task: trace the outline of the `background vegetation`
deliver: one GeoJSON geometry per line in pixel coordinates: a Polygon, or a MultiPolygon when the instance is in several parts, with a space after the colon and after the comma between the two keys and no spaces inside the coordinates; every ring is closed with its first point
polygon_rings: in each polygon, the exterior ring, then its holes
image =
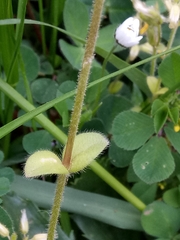
{"type": "MultiPolygon", "coordinates": [[[[175,240],[180,239],[180,201],[179,197],[180,189],[180,149],[179,92],[180,80],[179,23],[175,26],[169,26],[169,10],[164,0],[146,0],[146,9],[149,5],[154,15],[147,16],[137,10],[131,1],[115,0],[105,0],[101,26],[96,45],[95,53],[79,126],[79,132],[87,132],[94,131],[103,133],[110,141],[109,147],[87,169],[70,177],[64,195],[60,220],[57,227],[57,239],[67,240],[82,239],[96,240],[127,239],[144,239],[175,240]],[[116,42],[114,38],[115,30],[126,18],[137,15],[141,21],[141,32],[143,39],[138,46],[127,49],[118,45],[115,49],[116,42]]],[[[0,127],[0,223],[9,230],[10,239],[32,239],[35,234],[46,233],[49,220],[49,214],[53,201],[55,187],[56,175],[44,176],[37,179],[26,179],[23,174],[23,169],[28,156],[38,150],[51,150],[60,156],[67,137],[78,74],[81,66],[92,7],[92,0],[62,0],[44,1],[8,0],[0,2],[0,127]],[[28,232],[23,232],[22,225],[22,214],[25,208],[29,225],[28,232]]],[[[0,240],[8,239],[0,227],[0,240]]],[[[178,2],[170,2],[179,7],[178,2]]],[[[42,240],[47,237],[42,235],[42,240]]]]}

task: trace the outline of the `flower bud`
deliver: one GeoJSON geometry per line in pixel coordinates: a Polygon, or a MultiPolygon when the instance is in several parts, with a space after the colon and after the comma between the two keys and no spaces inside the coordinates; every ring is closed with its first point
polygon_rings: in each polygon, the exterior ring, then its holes
{"type": "Polygon", "coordinates": [[[146,4],[145,3],[140,1],[141,0],[131,0],[135,9],[138,13],[141,19],[147,23],[149,25],[157,25],[161,24],[164,20],[163,16],[161,16],[159,11],[158,9],[158,5],[154,6],[146,6],[146,4]]]}
{"type": "Polygon", "coordinates": [[[176,3],[172,5],[169,15],[169,22],[170,20],[169,28],[174,28],[178,26],[179,19],[180,15],[180,6],[176,3]]]}
{"type": "Polygon", "coordinates": [[[151,45],[147,42],[143,44],[142,44],[139,46],[141,51],[142,51],[151,55],[153,54],[153,49],[152,45],[151,45]]]}
{"type": "Polygon", "coordinates": [[[139,35],[139,31],[140,23],[139,19],[131,17],[130,17],[124,21],[116,30],[115,32],[115,36],[116,42],[122,46],[127,48],[139,44],[139,41],[144,37],[142,36],[137,36],[139,35]]]}
{"type": "Polygon", "coordinates": [[[43,233],[39,234],[34,235],[32,239],[30,240],[47,240],[47,234],[43,233]]]}
{"type": "Polygon", "coordinates": [[[153,95],[159,90],[160,84],[160,80],[153,76],[148,76],[147,79],[147,84],[150,90],[153,95]]]}
{"type": "Polygon", "coordinates": [[[9,231],[6,227],[5,225],[4,227],[4,225],[0,223],[0,236],[5,237],[9,237],[9,231]]]}
{"type": "Polygon", "coordinates": [[[149,27],[147,31],[148,42],[154,47],[157,47],[159,44],[161,37],[161,26],[159,25],[153,25],[149,26],[149,27]]]}
{"type": "Polygon", "coordinates": [[[22,213],[20,222],[21,226],[21,230],[23,234],[27,234],[29,230],[29,226],[28,219],[26,213],[26,209],[22,209],[24,210],[21,210],[21,214],[22,213]]]}
{"type": "Polygon", "coordinates": [[[139,45],[133,45],[135,46],[131,47],[129,55],[129,60],[131,61],[136,60],[134,59],[138,56],[140,48],[139,45]]]}

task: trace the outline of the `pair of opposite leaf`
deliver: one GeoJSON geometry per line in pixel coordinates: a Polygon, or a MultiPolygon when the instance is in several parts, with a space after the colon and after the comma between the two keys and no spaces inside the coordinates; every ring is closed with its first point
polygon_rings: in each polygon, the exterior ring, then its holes
{"type": "MultiPolygon", "coordinates": [[[[26,177],[36,177],[41,175],[52,174],[66,174],[75,173],[80,171],[87,167],[101,152],[108,146],[109,142],[102,134],[93,132],[91,133],[83,133],[76,136],[72,152],[71,165],[70,169],[67,169],[62,163],[62,162],[58,156],[52,152],[47,150],[38,151],[33,154],[27,159],[24,170],[26,177]]],[[[62,156],[64,153],[66,146],[65,146],[62,156]]]]}
{"type": "MultiPolygon", "coordinates": [[[[88,166],[109,144],[108,140],[102,135],[98,133],[83,133],[76,136],[73,148],[71,160],[71,166],[68,170],[62,163],[58,156],[52,152],[47,150],[38,151],[31,155],[27,160],[24,171],[26,177],[36,177],[41,175],[50,174],[68,174],[77,172],[82,170],[88,166]]],[[[131,17],[123,22],[115,31],[115,38],[118,44],[122,45],[124,47],[131,47],[138,44],[143,37],[139,36],[139,30],[140,22],[137,18],[131,17]]]]}

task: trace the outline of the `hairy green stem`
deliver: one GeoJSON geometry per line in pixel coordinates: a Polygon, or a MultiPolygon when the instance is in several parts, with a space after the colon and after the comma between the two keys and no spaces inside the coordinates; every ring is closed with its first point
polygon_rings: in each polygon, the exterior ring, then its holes
{"type": "Polygon", "coordinates": [[[71,163],[71,156],[74,142],[78,127],[81,114],[83,103],[88,81],[90,70],[92,64],[96,41],[100,24],[101,17],[104,1],[105,0],[96,0],[94,1],[93,12],[91,22],[88,34],[87,43],[85,48],[85,52],[81,70],[79,74],[78,80],[77,93],[75,99],[74,106],[71,118],[71,120],[66,148],[65,154],[63,160],[63,164],[68,168],[70,167],[71,163]]]}
{"type": "Polygon", "coordinates": [[[62,200],[63,196],[64,188],[66,184],[67,179],[67,175],[58,175],[57,180],[56,186],[55,195],[54,201],[52,209],[52,213],[50,217],[50,219],[48,231],[48,235],[47,240],[54,240],[55,238],[55,234],[57,222],[59,215],[60,211],[60,207],[62,200]]]}
{"type": "Polygon", "coordinates": [[[169,50],[171,48],[174,41],[174,40],[177,30],[179,26],[176,26],[176,27],[172,29],[170,35],[169,40],[167,46],[167,50],[169,50]]]}
{"type": "MultiPolygon", "coordinates": [[[[89,75],[90,70],[93,58],[94,51],[100,23],[104,0],[96,0],[94,1],[92,18],[88,34],[87,43],[85,49],[85,53],[80,74],[78,80],[77,93],[75,98],[74,109],[71,118],[70,128],[66,148],[65,155],[63,159],[63,164],[69,169],[71,162],[71,156],[74,142],[75,138],[77,132],[80,119],[82,107],[83,105],[85,93],[86,92],[89,75]]],[[[57,184],[54,201],[52,209],[52,213],[49,226],[48,233],[48,240],[53,240],[55,236],[55,232],[56,226],[58,219],[61,203],[65,185],[66,184],[67,176],[65,175],[59,175],[57,180],[57,184]]]]}

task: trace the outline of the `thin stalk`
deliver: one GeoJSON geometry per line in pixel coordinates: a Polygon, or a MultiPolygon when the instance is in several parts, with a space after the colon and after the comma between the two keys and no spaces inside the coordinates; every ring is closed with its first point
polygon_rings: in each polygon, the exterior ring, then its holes
{"type": "MultiPolygon", "coordinates": [[[[59,22],[59,13],[61,1],[57,0],[54,0],[52,1],[51,2],[50,12],[51,24],[57,27],[59,22]]],[[[50,44],[50,55],[52,62],[53,66],[55,66],[55,57],[57,45],[57,31],[58,33],[57,29],[52,29],[50,44]]]]}
{"type": "MultiPolygon", "coordinates": [[[[19,57],[20,67],[23,79],[24,84],[27,97],[27,99],[32,105],[33,103],[33,99],[31,91],[29,82],[26,75],[24,63],[21,54],[19,57]]],[[[31,120],[33,129],[36,130],[36,125],[34,120],[33,119],[31,120]]]]}
{"type": "MultiPolygon", "coordinates": [[[[111,53],[112,55],[114,51],[118,45],[117,44],[113,46],[108,54],[104,59],[102,66],[102,70],[101,75],[102,78],[105,74],[106,67],[107,63],[108,62],[111,55],[111,53]]],[[[97,109],[98,109],[99,105],[98,104],[101,96],[101,92],[102,84],[101,82],[98,86],[98,91],[97,96],[95,100],[93,106],[94,104],[93,115],[95,114],[97,109]]]]}
{"type": "MultiPolygon", "coordinates": [[[[85,53],[80,74],[78,80],[77,93],[75,98],[74,109],[71,116],[71,120],[69,133],[66,148],[65,155],[63,159],[63,163],[69,170],[71,162],[71,157],[73,146],[79,123],[84,99],[85,92],[86,92],[89,75],[90,70],[93,58],[93,55],[95,48],[96,41],[100,24],[101,16],[104,0],[95,0],[94,2],[93,9],[92,18],[88,34],[87,43],[85,49],[85,53]]],[[[61,176],[58,176],[54,202],[53,204],[49,227],[48,232],[48,240],[53,240],[55,236],[55,231],[58,218],[59,214],[62,197],[67,178],[66,174],[61,176]]]]}
{"type": "Polygon", "coordinates": [[[132,193],[123,185],[107,171],[99,164],[95,161],[93,161],[90,165],[90,166],[94,173],[95,173],[110,186],[118,193],[139,210],[142,211],[145,209],[146,205],[138,198],[132,193]]]}
{"type": "Polygon", "coordinates": [[[104,75],[107,63],[111,55],[117,47],[118,46],[116,43],[116,45],[112,47],[112,48],[105,59],[104,60],[102,66],[102,72],[101,77],[105,76],[104,75]]]}
{"type": "Polygon", "coordinates": [[[167,50],[169,50],[171,48],[174,41],[175,36],[178,28],[180,26],[176,26],[176,27],[172,29],[170,35],[167,46],[167,50]]]}
{"type": "Polygon", "coordinates": [[[59,175],[57,178],[56,188],[55,192],[55,196],[53,205],[52,209],[52,213],[50,217],[50,221],[48,231],[48,236],[47,240],[54,240],[55,238],[55,234],[57,222],[57,220],[59,216],[60,211],[60,207],[62,200],[63,196],[64,188],[66,184],[67,179],[67,175],[59,175]]]}
{"type": "MultiPolygon", "coordinates": [[[[150,75],[150,76],[154,76],[156,67],[156,64],[157,58],[154,58],[151,62],[150,75]]],[[[153,55],[156,55],[156,47],[153,47],[153,55]]]]}
{"type": "MultiPolygon", "coordinates": [[[[45,29],[44,25],[41,25],[41,31],[42,41],[42,45],[43,55],[46,56],[46,44],[45,33],[45,29]]],[[[42,0],[39,0],[38,3],[39,3],[39,7],[40,21],[43,22],[44,22],[43,8],[43,4],[42,0]]]]}
{"type": "Polygon", "coordinates": [[[88,35],[87,42],[85,49],[85,53],[82,65],[82,68],[79,74],[78,80],[77,93],[75,98],[74,107],[71,118],[71,120],[66,148],[65,154],[63,160],[63,164],[68,168],[70,167],[71,163],[71,157],[73,146],[79,123],[83,104],[85,94],[87,87],[88,80],[94,52],[95,48],[96,41],[100,24],[101,17],[104,1],[105,0],[95,0],[94,3],[94,9],[88,35]]]}

